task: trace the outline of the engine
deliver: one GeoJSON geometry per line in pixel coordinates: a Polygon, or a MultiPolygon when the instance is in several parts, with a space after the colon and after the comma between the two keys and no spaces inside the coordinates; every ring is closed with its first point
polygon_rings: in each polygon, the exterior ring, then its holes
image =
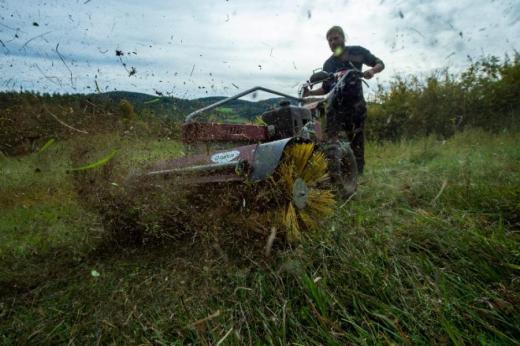
{"type": "Polygon", "coordinates": [[[272,135],[272,139],[279,139],[297,136],[301,134],[307,124],[313,121],[312,115],[310,110],[305,108],[292,105],[286,101],[285,102],[281,102],[279,106],[262,114],[261,118],[268,126],[270,130],[270,138],[272,135]]]}

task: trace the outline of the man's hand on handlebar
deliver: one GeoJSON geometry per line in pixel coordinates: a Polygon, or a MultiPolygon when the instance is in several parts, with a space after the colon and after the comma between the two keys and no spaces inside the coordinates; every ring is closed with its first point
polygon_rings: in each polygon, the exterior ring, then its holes
{"type": "Polygon", "coordinates": [[[373,78],[374,74],[375,76],[375,71],[374,73],[373,69],[369,69],[363,72],[363,78],[368,79],[366,80],[373,78]]]}
{"type": "Polygon", "coordinates": [[[370,69],[367,70],[363,72],[363,77],[368,80],[369,79],[373,78],[373,76],[377,73],[381,72],[384,68],[384,66],[382,63],[378,63],[370,69]]]}

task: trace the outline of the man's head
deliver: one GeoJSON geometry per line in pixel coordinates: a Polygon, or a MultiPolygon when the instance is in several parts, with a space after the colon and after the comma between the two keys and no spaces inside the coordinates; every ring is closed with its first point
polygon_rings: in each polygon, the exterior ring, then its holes
{"type": "Polygon", "coordinates": [[[326,36],[330,48],[335,54],[338,50],[338,48],[342,49],[345,45],[345,35],[343,29],[339,26],[333,26],[327,31],[326,36]]]}

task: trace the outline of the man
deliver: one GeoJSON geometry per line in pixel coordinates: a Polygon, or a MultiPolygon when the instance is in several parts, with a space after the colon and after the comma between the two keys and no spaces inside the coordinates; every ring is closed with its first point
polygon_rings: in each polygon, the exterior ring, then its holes
{"type": "MultiPolygon", "coordinates": [[[[328,107],[327,116],[327,135],[331,143],[338,141],[338,136],[340,131],[345,131],[351,144],[355,156],[359,174],[363,174],[364,164],[364,136],[363,132],[367,109],[363,94],[361,79],[356,84],[351,86],[341,98],[337,100],[333,100],[333,104],[328,107]]],[[[366,49],[360,46],[345,46],[345,36],[342,28],[338,26],[334,26],[327,31],[326,36],[329,46],[333,53],[325,62],[323,66],[323,70],[330,73],[334,73],[340,70],[345,70],[356,69],[361,71],[363,64],[372,67],[362,73],[365,79],[370,79],[377,73],[381,72],[384,68],[384,63],[366,49]]],[[[321,95],[329,92],[332,88],[333,84],[329,82],[324,82],[321,88],[305,92],[303,96],[317,95],[321,95]]]]}

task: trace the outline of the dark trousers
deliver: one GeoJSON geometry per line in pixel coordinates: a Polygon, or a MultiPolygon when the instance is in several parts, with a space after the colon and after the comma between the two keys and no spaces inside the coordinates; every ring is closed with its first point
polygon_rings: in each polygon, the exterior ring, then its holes
{"type": "Polygon", "coordinates": [[[328,109],[326,118],[327,122],[326,131],[328,138],[345,138],[349,141],[355,156],[359,174],[363,173],[365,163],[364,156],[364,125],[367,114],[366,104],[363,98],[354,102],[342,102],[339,104],[334,105],[328,109]]]}

